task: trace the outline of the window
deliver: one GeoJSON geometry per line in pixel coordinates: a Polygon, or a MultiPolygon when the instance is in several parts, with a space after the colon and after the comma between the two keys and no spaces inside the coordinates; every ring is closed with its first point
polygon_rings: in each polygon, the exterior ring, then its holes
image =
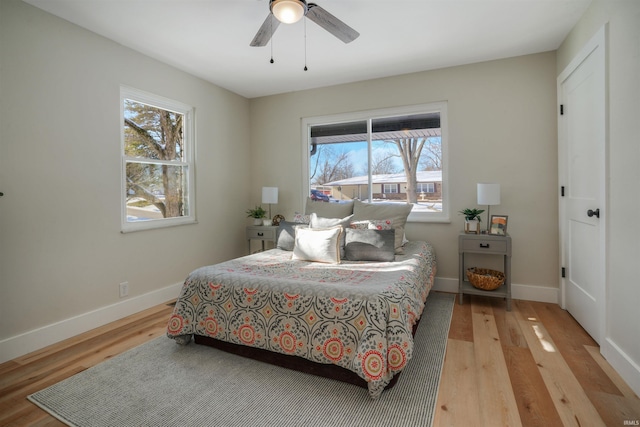
{"type": "Polygon", "coordinates": [[[122,232],[162,227],[195,222],[193,194],[194,176],[194,155],[193,108],[184,104],[130,88],[121,87],[121,108],[122,202],[122,232]]]}
{"type": "Polygon", "coordinates": [[[397,184],[383,184],[383,193],[389,194],[392,193],[398,193],[398,188],[397,184]]]}
{"type": "Polygon", "coordinates": [[[418,183],[417,192],[420,193],[435,193],[435,183],[418,183]]]}
{"type": "Polygon", "coordinates": [[[409,221],[449,221],[447,189],[447,114],[445,102],[431,104],[303,119],[304,163],[303,182],[309,184],[304,190],[306,199],[311,189],[330,189],[331,201],[336,202],[358,199],[368,202],[408,202],[414,205],[409,221]]]}

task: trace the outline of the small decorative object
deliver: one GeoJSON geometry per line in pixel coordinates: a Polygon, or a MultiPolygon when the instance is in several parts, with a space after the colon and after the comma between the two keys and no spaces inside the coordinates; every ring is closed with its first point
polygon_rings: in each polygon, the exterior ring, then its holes
{"type": "Polygon", "coordinates": [[[491,216],[489,233],[493,235],[498,235],[505,236],[507,228],[508,216],[504,215],[493,215],[491,216]]]}
{"type": "Polygon", "coordinates": [[[254,225],[260,225],[263,223],[262,219],[266,217],[266,212],[261,206],[257,206],[253,209],[250,209],[246,211],[247,215],[247,217],[250,217],[254,219],[254,225]]]}
{"type": "Polygon", "coordinates": [[[272,225],[277,226],[279,226],[280,222],[285,220],[285,217],[282,215],[278,214],[274,216],[272,220],[272,225]]]}
{"type": "Polygon", "coordinates": [[[484,210],[478,209],[470,209],[468,208],[463,210],[459,211],[459,213],[465,216],[465,233],[471,233],[478,234],[480,231],[480,225],[481,219],[480,215],[484,212],[484,210]]]}
{"type": "Polygon", "coordinates": [[[505,277],[504,273],[495,270],[474,267],[467,269],[466,274],[469,281],[474,287],[483,290],[489,291],[497,289],[504,283],[505,277]]]}

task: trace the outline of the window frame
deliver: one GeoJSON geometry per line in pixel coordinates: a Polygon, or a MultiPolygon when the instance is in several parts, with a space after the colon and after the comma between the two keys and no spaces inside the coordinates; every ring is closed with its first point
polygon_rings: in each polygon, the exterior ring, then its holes
{"type": "MultiPolygon", "coordinates": [[[[370,120],[402,115],[439,112],[440,118],[442,161],[442,182],[441,186],[442,198],[442,212],[411,212],[408,218],[408,222],[433,222],[450,223],[450,201],[448,186],[449,181],[448,177],[449,165],[448,142],[449,138],[448,127],[447,101],[439,101],[430,103],[370,110],[301,118],[302,164],[302,210],[310,190],[309,176],[311,128],[315,126],[329,124],[346,123],[361,120],[368,120],[368,142],[371,143],[371,124],[370,120]]],[[[369,146],[369,165],[371,162],[371,150],[369,146]]],[[[370,177],[369,187],[372,185],[370,177]]]]}
{"type": "Polygon", "coordinates": [[[146,230],[163,228],[181,225],[197,223],[195,197],[195,149],[196,145],[195,136],[195,108],[187,104],[127,86],[121,85],[120,90],[120,146],[121,170],[120,174],[121,198],[121,232],[125,233],[146,230]],[[182,190],[187,194],[185,201],[186,205],[185,210],[188,214],[183,216],[131,222],[127,221],[127,191],[126,166],[128,161],[160,165],[167,164],[175,166],[186,166],[187,171],[185,180],[186,189],[182,190]],[[184,160],[180,161],[172,161],[153,159],[143,159],[136,157],[130,157],[125,154],[125,145],[124,104],[126,99],[183,115],[184,160]]]}

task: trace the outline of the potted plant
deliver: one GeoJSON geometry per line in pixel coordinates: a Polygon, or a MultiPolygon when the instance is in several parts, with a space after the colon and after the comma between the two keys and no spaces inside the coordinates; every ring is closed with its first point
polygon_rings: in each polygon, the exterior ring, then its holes
{"type": "Polygon", "coordinates": [[[459,211],[459,213],[465,216],[465,233],[473,233],[478,234],[480,230],[481,214],[485,211],[481,209],[470,209],[468,208],[463,210],[459,211]]]}
{"type": "Polygon", "coordinates": [[[266,210],[264,209],[260,206],[256,206],[256,207],[252,209],[249,209],[245,212],[247,213],[247,217],[253,218],[254,220],[254,225],[261,225],[263,221],[261,220],[266,217],[266,210]]]}

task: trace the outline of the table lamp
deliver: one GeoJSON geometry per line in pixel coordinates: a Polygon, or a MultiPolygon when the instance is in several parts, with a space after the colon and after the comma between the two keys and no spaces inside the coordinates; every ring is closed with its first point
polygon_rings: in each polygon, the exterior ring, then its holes
{"type": "Polygon", "coordinates": [[[271,204],[278,204],[278,187],[262,187],[262,204],[269,204],[269,219],[272,220],[271,211],[271,204]]]}
{"type": "Polygon", "coordinates": [[[494,183],[477,183],[477,201],[478,205],[487,205],[487,232],[489,232],[490,224],[490,205],[500,205],[500,184],[494,183]]]}

